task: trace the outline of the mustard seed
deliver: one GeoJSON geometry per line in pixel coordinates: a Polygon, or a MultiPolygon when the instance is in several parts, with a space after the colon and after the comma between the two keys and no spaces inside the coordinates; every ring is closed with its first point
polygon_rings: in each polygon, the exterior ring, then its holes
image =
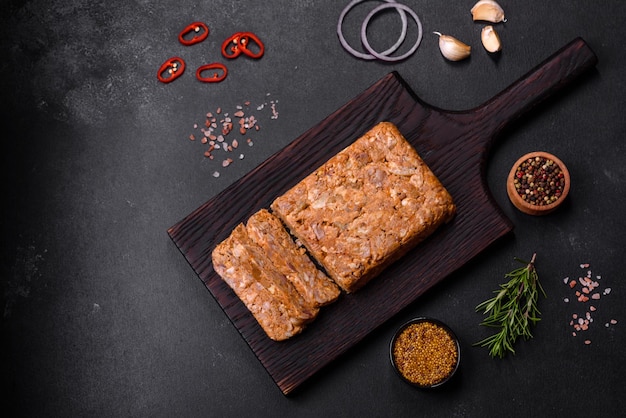
{"type": "Polygon", "coordinates": [[[449,377],[456,367],[458,359],[457,344],[448,331],[435,323],[425,321],[411,324],[402,330],[393,344],[392,352],[395,365],[402,376],[410,382],[424,387],[436,385],[449,377]]]}

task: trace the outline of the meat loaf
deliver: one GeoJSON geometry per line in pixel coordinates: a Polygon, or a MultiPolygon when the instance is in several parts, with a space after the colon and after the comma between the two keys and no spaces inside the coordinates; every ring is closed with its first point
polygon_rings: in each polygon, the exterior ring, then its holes
{"type": "Polygon", "coordinates": [[[307,302],[316,307],[320,307],[335,301],[340,296],[340,291],[336,284],[314,265],[306,253],[305,249],[295,244],[293,240],[278,218],[265,209],[261,209],[249,218],[246,225],[247,232],[252,241],[260,247],[271,262],[274,268],[288,279],[307,302]]]}
{"type": "Polygon", "coordinates": [[[216,246],[212,253],[212,261],[215,270],[232,289],[252,314],[269,337],[274,340],[279,341],[285,340],[301,332],[309,322],[315,318],[319,309],[307,303],[285,276],[276,270],[262,249],[250,240],[246,228],[243,224],[238,224],[229,237],[216,246]]]}
{"type": "Polygon", "coordinates": [[[354,292],[432,233],[442,224],[451,220],[456,210],[451,196],[410,144],[405,139],[393,123],[381,122],[349,146],[334,156],[315,171],[272,202],[271,209],[303,244],[331,278],[347,292],[354,292]]]}

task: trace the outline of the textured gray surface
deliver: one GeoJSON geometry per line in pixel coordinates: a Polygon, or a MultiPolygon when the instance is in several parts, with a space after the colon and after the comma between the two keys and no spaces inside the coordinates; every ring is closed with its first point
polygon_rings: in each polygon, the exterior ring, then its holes
{"type": "MultiPolygon", "coordinates": [[[[502,2],[509,21],[499,27],[505,50],[494,60],[479,45],[480,27],[468,15],[473,2],[407,1],[423,20],[424,40],[414,57],[393,65],[355,59],[340,47],[335,31],[339,14],[347,1],[130,2],[46,1],[3,1],[0,17],[0,79],[5,197],[2,207],[2,347],[3,407],[23,416],[321,416],[608,416],[624,407],[625,286],[623,281],[625,168],[624,161],[624,51],[626,3],[614,0],[595,5],[566,1],[502,2]],[[445,109],[468,109],[487,100],[576,36],[582,36],[599,55],[597,70],[508,129],[494,149],[488,165],[488,180],[496,200],[516,226],[515,233],[435,288],[289,397],[283,396],[166,235],[166,229],[390,71],[397,70],[422,100],[445,109]],[[534,250],[538,255],[538,268],[549,297],[541,302],[543,317],[531,342],[518,344],[518,354],[499,362],[471,344],[487,334],[473,308],[501,283],[503,274],[515,267],[513,257],[529,258],[534,250]],[[416,315],[430,315],[446,321],[460,336],[464,351],[460,377],[446,390],[426,394],[407,387],[394,376],[387,358],[387,344],[396,327],[416,315]],[[549,217],[535,218],[518,213],[507,200],[503,181],[512,163],[523,153],[540,149],[554,153],[567,163],[574,182],[568,205],[549,217]],[[203,145],[188,138],[209,111],[232,111],[247,100],[262,129],[253,135],[254,147],[243,147],[244,158],[226,168],[203,157],[203,145]],[[571,314],[585,310],[562,300],[572,294],[562,278],[586,273],[578,266],[586,261],[612,292],[598,302],[593,325],[587,334],[571,337],[571,314]],[[238,59],[229,63],[229,76],[223,83],[205,85],[194,80],[195,67],[210,61],[224,61],[219,52],[222,40],[239,30],[254,31],[267,45],[262,60],[238,59]],[[432,30],[452,34],[474,46],[471,60],[452,65],[440,56],[432,30]],[[184,58],[189,66],[182,78],[166,86],[156,81],[156,69],[173,54],[184,58]],[[177,42],[178,31],[194,20],[205,21],[212,31],[204,43],[185,48],[177,42]],[[603,326],[611,317],[621,322],[612,327],[603,326]],[[279,116],[272,119],[271,103],[279,116]]],[[[396,40],[398,17],[391,12],[372,22],[373,45],[390,45],[396,40]]],[[[359,22],[369,10],[364,4],[346,19],[345,34],[355,46],[359,22]]]]}

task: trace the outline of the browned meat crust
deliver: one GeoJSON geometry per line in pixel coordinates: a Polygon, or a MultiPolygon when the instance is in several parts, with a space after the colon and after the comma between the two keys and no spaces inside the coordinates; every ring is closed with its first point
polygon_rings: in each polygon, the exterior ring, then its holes
{"type": "Polygon", "coordinates": [[[336,284],[315,266],[306,253],[305,249],[295,244],[293,240],[282,224],[280,220],[266,210],[262,209],[250,217],[246,226],[249,237],[262,249],[271,262],[274,268],[286,277],[309,304],[318,307],[323,306],[335,301],[340,296],[340,291],[336,284]]]}
{"type": "Polygon", "coordinates": [[[335,282],[347,292],[354,292],[429,235],[442,224],[449,221],[455,213],[455,206],[450,195],[425,163],[392,123],[382,122],[332,158],[272,203],[271,209],[288,227],[335,282]]]}
{"type": "Polygon", "coordinates": [[[230,236],[216,247],[212,254],[212,261],[215,270],[232,289],[250,311],[266,333],[272,340],[281,341],[287,339],[301,332],[307,324],[317,316],[318,309],[305,301],[288,279],[274,268],[271,262],[262,249],[251,241],[243,224],[239,224],[233,231],[230,236]]]}

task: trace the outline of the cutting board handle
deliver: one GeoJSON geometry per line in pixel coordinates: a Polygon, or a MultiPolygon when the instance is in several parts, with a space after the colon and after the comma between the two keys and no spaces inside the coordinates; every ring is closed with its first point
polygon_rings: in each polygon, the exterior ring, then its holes
{"type": "Polygon", "coordinates": [[[507,124],[537,105],[551,95],[570,83],[583,73],[595,66],[597,62],[597,56],[582,38],[576,38],[519,79],[507,88],[474,110],[475,114],[479,114],[482,121],[487,122],[495,134],[507,124]]]}

